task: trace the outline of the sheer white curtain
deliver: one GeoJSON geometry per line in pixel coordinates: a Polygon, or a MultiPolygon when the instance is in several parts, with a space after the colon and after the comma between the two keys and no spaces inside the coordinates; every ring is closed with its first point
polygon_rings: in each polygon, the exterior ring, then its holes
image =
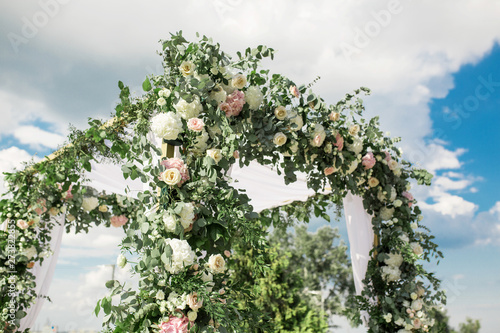
{"type": "MultiPolygon", "coordinates": [[[[354,282],[357,295],[360,295],[364,288],[363,280],[366,274],[368,262],[370,259],[370,252],[373,247],[374,235],[371,221],[372,217],[364,209],[362,197],[353,195],[349,192],[343,200],[344,208],[344,213],[346,220],[351,258],[354,282]]],[[[363,320],[367,323],[368,313],[362,313],[363,320]]]]}
{"type": "MultiPolygon", "coordinates": [[[[48,290],[49,290],[60,250],[62,236],[65,231],[64,224],[66,215],[62,214],[54,218],[56,222],[51,232],[50,248],[54,253],[49,257],[44,259],[43,265],[40,265],[38,261],[32,269],[32,272],[35,276],[36,288],[35,290],[37,295],[48,295],[48,290]]],[[[27,311],[27,316],[22,319],[20,325],[20,331],[22,331],[33,326],[45,300],[44,298],[38,298],[35,304],[30,307],[27,311]]]]}

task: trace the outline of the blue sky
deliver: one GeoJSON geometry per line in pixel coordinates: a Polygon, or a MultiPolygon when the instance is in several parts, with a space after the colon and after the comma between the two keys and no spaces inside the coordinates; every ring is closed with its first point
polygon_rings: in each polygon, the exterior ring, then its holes
{"type": "MultiPolygon", "coordinates": [[[[313,88],[330,103],[334,103],[346,93],[361,86],[371,87],[373,94],[365,99],[368,117],[380,116],[381,126],[393,136],[401,136],[405,157],[435,174],[432,187],[414,187],[412,191],[423,209],[426,224],[431,228],[445,256],[438,267],[431,267],[444,281],[443,285],[453,296],[448,308],[452,324],[456,325],[468,316],[481,319],[484,333],[495,333],[500,322],[497,315],[500,310],[500,201],[499,190],[500,176],[496,169],[500,159],[495,149],[500,142],[499,126],[500,122],[500,3],[487,0],[397,1],[367,1],[351,2],[326,0],[310,2],[286,0],[245,2],[241,0],[179,1],[152,1],[139,5],[131,1],[85,1],[42,0],[38,1],[2,3],[0,13],[0,98],[2,120],[0,124],[0,171],[8,171],[35,155],[35,159],[50,153],[63,143],[70,123],[84,129],[88,117],[108,117],[118,99],[117,81],[121,80],[139,93],[145,75],[161,71],[160,58],[155,54],[159,40],[180,29],[191,40],[197,31],[212,37],[230,53],[263,43],[278,50],[274,63],[265,63],[274,72],[280,72],[301,83],[308,83],[321,76],[313,88]],[[15,45],[12,38],[20,38],[24,41],[15,45]]],[[[88,235],[65,234],[60,258],[50,296],[54,302],[45,306],[37,323],[42,326],[48,318],[66,329],[99,328],[99,320],[90,318],[88,314],[105,291],[103,284],[111,274],[109,264],[114,264],[121,231],[97,228],[88,235]]],[[[344,224],[333,222],[345,236],[344,224]]],[[[318,221],[310,225],[312,230],[322,223],[318,221]]],[[[127,272],[116,272],[124,280],[127,272]]],[[[344,326],[343,332],[354,331],[344,326]]],[[[0,178],[0,193],[4,189],[0,178]]]]}

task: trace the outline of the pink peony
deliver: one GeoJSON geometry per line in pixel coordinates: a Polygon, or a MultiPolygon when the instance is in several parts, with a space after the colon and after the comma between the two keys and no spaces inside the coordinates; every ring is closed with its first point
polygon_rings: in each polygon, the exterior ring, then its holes
{"type": "Polygon", "coordinates": [[[110,220],[112,226],[117,228],[122,226],[126,224],[128,220],[128,219],[125,215],[122,215],[118,216],[112,216],[110,220]]]}
{"type": "Polygon", "coordinates": [[[334,144],[338,149],[338,151],[342,151],[343,149],[344,144],[344,140],[342,136],[338,133],[335,138],[336,142],[334,144]]]}
{"type": "Polygon", "coordinates": [[[182,159],[178,158],[170,158],[168,159],[161,162],[161,163],[167,170],[170,169],[174,168],[178,170],[180,172],[182,179],[177,185],[180,186],[185,182],[189,180],[190,179],[188,170],[182,159]]]}
{"type": "Polygon", "coordinates": [[[189,319],[186,317],[179,318],[171,315],[168,322],[163,322],[159,325],[160,331],[160,333],[187,333],[188,329],[189,319]]]}
{"type": "Polygon", "coordinates": [[[226,101],[220,104],[220,109],[226,113],[226,117],[234,116],[238,116],[242,110],[243,106],[245,103],[245,95],[242,91],[236,90],[231,93],[231,94],[227,96],[226,101]]]}
{"type": "Polygon", "coordinates": [[[194,131],[199,132],[203,130],[204,124],[203,120],[202,120],[198,118],[192,118],[188,120],[187,125],[189,129],[194,131]]]}
{"type": "Polygon", "coordinates": [[[408,205],[410,207],[412,206],[414,198],[412,194],[410,192],[404,191],[402,194],[403,196],[409,200],[408,205]]]}
{"type": "Polygon", "coordinates": [[[376,162],[376,160],[373,153],[372,152],[368,152],[362,159],[362,164],[366,170],[373,168],[376,162]]]}
{"type": "Polygon", "coordinates": [[[300,97],[300,93],[297,87],[298,86],[290,86],[290,92],[294,97],[298,98],[300,97]]]}

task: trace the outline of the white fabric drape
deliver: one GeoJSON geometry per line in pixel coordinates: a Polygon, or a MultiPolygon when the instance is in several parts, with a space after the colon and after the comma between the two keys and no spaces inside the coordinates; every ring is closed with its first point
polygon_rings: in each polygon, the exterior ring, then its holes
{"type": "MultiPolygon", "coordinates": [[[[45,258],[42,266],[38,261],[32,269],[32,272],[35,276],[36,288],[35,290],[37,295],[47,295],[49,290],[60,250],[62,236],[65,231],[64,224],[66,215],[62,214],[53,218],[56,223],[53,227],[51,234],[50,248],[53,253],[50,257],[45,258]]],[[[30,307],[27,311],[27,316],[21,319],[20,327],[20,331],[22,331],[33,326],[45,300],[44,298],[38,298],[35,304],[30,307]]]]}
{"type": "MultiPolygon", "coordinates": [[[[360,295],[364,288],[363,280],[366,274],[368,262],[370,259],[370,252],[373,247],[374,234],[371,221],[372,217],[364,209],[362,197],[353,195],[350,191],[343,200],[349,243],[353,276],[355,286],[356,294],[360,295]]],[[[366,325],[368,318],[368,313],[362,312],[362,318],[366,325]]]]}

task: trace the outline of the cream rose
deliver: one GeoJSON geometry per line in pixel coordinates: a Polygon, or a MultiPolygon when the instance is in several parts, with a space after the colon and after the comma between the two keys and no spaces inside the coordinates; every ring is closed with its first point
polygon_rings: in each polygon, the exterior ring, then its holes
{"type": "Polygon", "coordinates": [[[166,100],[162,97],[161,97],[157,100],[156,104],[161,107],[162,106],[166,105],[166,100]]]}
{"type": "Polygon", "coordinates": [[[379,180],[377,178],[373,177],[371,177],[368,181],[368,185],[371,187],[375,187],[379,185],[379,180]]]}
{"type": "Polygon", "coordinates": [[[22,229],[26,229],[30,226],[29,225],[25,220],[18,220],[17,222],[17,226],[22,229]]]}
{"type": "Polygon", "coordinates": [[[108,207],[105,205],[100,205],[98,209],[100,212],[104,213],[108,211],[108,207]]]}
{"type": "Polygon", "coordinates": [[[418,243],[416,242],[412,242],[411,244],[410,242],[410,247],[411,247],[414,254],[418,256],[422,255],[423,254],[423,250],[422,246],[418,243]]]}
{"type": "Polygon", "coordinates": [[[240,73],[238,74],[237,74],[232,78],[231,83],[232,86],[237,89],[241,89],[245,87],[247,83],[247,79],[246,76],[240,73]]]}
{"type": "Polygon", "coordinates": [[[221,149],[210,149],[206,151],[207,155],[207,156],[211,157],[215,162],[217,165],[222,158],[222,156],[221,149]]]}
{"type": "Polygon", "coordinates": [[[280,146],[284,145],[287,141],[287,139],[286,135],[281,132],[279,132],[274,135],[273,142],[276,146],[280,146]]]}
{"type": "Polygon", "coordinates": [[[177,184],[183,179],[179,170],[175,168],[171,168],[164,171],[161,175],[161,180],[163,181],[167,184],[172,186],[177,184]]]}
{"type": "Polygon", "coordinates": [[[169,89],[165,88],[161,89],[158,93],[159,97],[162,97],[167,98],[171,95],[171,91],[169,89]]]}
{"type": "Polygon", "coordinates": [[[300,130],[301,130],[304,125],[304,123],[301,115],[294,111],[295,112],[291,112],[288,114],[288,118],[289,120],[291,125],[295,124],[297,126],[291,126],[289,130],[296,132],[300,130]]]}
{"type": "Polygon", "coordinates": [[[194,311],[197,311],[202,307],[203,303],[203,299],[199,298],[196,292],[195,292],[188,295],[186,301],[187,301],[187,305],[194,311]]]}
{"type": "Polygon", "coordinates": [[[350,125],[349,131],[348,129],[350,135],[355,136],[357,135],[360,129],[359,125],[352,125],[351,127],[350,125]]]}
{"type": "Polygon", "coordinates": [[[331,112],[329,115],[329,119],[332,121],[338,121],[340,118],[340,114],[336,112],[331,112]]]}
{"type": "Polygon", "coordinates": [[[223,273],[225,270],[225,261],[223,257],[219,254],[215,255],[212,255],[209,257],[208,266],[212,273],[216,274],[223,273]]]}
{"type": "Polygon", "coordinates": [[[361,138],[355,137],[353,139],[353,143],[351,144],[347,144],[347,149],[350,151],[355,153],[356,155],[360,153],[363,149],[363,141],[361,138]]]}
{"type": "Polygon", "coordinates": [[[179,69],[182,75],[185,77],[189,76],[194,74],[195,67],[196,67],[193,62],[189,61],[183,61],[179,67],[179,69]]]}
{"type": "Polygon", "coordinates": [[[311,146],[318,147],[320,147],[323,143],[326,137],[326,133],[323,126],[321,124],[315,123],[314,126],[313,124],[314,128],[312,135],[312,139],[310,141],[311,146]]]}
{"type": "Polygon", "coordinates": [[[96,208],[99,204],[98,199],[94,197],[87,197],[83,199],[82,204],[82,208],[88,212],[89,212],[96,208]]]}
{"type": "Polygon", "coordinates": [[[284,120],[285,119],[287,115],[287,111],[285,107],[283,106],[279,106],[275,109],[274,113],[276,118],[280,120],[284,120]]]}

